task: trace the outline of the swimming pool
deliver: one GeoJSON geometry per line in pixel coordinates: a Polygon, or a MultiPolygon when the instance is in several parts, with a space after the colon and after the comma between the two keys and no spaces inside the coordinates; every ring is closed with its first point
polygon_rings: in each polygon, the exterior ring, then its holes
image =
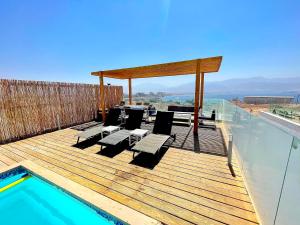
{"type": "Polygon", "coordinates": [[[125,223],[99,209],[96,209],[61,189],[36,176],[23,168],[20,167],[16,169],[0,175],[0,220],[2,225],[42,225],[88,225],[125,224],[125,223]]]}

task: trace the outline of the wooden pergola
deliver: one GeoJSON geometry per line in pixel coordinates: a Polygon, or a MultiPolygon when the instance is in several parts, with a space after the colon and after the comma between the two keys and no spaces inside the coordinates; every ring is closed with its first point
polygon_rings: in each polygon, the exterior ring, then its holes
{"type": "Polygon", "coordinates": [[[198,132],[198,122],[199,106],[202,111],[203,106],[204,90],[204,74],[207,73],[218,72],[222,61],[222,56],[215,57],[205,58],[176,62],[160,64],[145,66],[112,70],[109,70],[92,72],[90,75],[99,76],[100,86],[100,108],[102,111],[102,115],[105,120],[104,88],[104,77],[119,79],[128,79],[129,97],[129,104],[132,104],[132,79],[139,78],[147,78],[154,77],[169,76],[186,75],[195,74],[195,92],[194,115],[194,133],[197,134],[198,132]]]}

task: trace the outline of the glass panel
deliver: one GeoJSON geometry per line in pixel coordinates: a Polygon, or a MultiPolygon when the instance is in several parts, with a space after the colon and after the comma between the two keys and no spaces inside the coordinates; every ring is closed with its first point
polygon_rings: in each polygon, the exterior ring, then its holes
{"type": "Polygon", "coordinates": [[[293,225],[299,224],[300,218],[300,139],[294,138],[293,145],[288,166],[282,193],[279,206],[278,212],[276,220],[276,225],[286,224],[293,225]]]}
{"type": "Polygon", "coordinates": [[[236,106],[224,100],[224,122],[228,130],[233,136],[233,143],[237,150],[237,155],[245,177],[245,181],[249,192],[261,219],[264,224],[273,224],[276,212],[284,175],[293,137],[284,131],[268,122],[260,117],[255,116],[236,106]]]}
{"type": "Polygon", "coordinates": [[[217,111],[216,112],[216,118],[217,120],[221,120],[220,116],[219,115],[220,111],[222,111],[222,107],[223,101],[222,99],[209,98],[205,98],[204,100],[203,111],[204,116],[210,117],[212,113],[213,110],[217,111]]]}

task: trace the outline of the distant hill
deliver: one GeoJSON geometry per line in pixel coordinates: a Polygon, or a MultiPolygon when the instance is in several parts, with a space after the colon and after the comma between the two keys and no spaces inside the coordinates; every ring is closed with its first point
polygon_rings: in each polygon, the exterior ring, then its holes
{"type": "MultiPolygon", "coordinates": [[[[222,81],[210,82],[205,82],[205,93],[207,97],[226,97],[224,98],[242,97],[248,95],[273,95],[296,96],[300,94],[300,77],[273,78],[257,77],[251,77],[253,78],[237,79],[231,79],[222,81]]],[[[154,84],[153,85],[147,84],[143,85],[144,87],[137,88],[141,92],[158,91],[162,91],[174,94],[190,94],[194,93],[194,85],[196,85],[192,82],[173,87],[167,87],[161,84],[160,85],[154,84]]]]}
{"type": "MultiPolygon", "coordinates": [[[[150,92],[161,92],[159,91],[167,92],[168,87],[167,87],[162,84],[154,83],[148,82],[150,83],[145,83],[137,85],[134,85],[133,87],[133,91],[134,93],[141,92],[147,93],[150,92]]],[[[126,88],[125,91],[127,91],[126,88]]]]}

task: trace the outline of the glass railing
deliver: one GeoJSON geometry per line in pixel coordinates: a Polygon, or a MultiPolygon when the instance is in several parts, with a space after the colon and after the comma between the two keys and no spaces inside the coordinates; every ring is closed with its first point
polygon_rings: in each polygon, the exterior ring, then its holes
{"type": "MultiPolygon", "coordinates": [[[[252,114],[225,100],[217,99],[205,99],[204,104],[203,113],[208,116],[210,115],[212,110],[216,110],[216,115],[218,120],[222,121],[227,132],[232,136],[236,154],[239,164],[244,176],[246,185],[260,220],[263,225],[298,224],[300,220],[300,146],[300,135],[293,135],[289,130],[279,126],[260,116],[252,114]]],[[[156,102],[152,102],[159,110],[167,110],[167,106],[171,104],[179,104],[176,102],[164,102],[160,101],[156,102]]]]}
{"type": "MultiPolygon", "coordinates": [[[[158,110],[164,111],[168,110],[168,106],[171,105],[192,106],[193,108],[194,104],[194,100],[193,96],[189,95],[185,95],[183,96],[175,96],[156,97],[158,98],[150,97],[133,97],[132,101],[135,104],[148,105],[152,105],[158,110]]],[[[209,98],[205,98],[204,100],[203,111],[202,113],[206,116],[211,116],[212,110],[216,110],[216,114],[218,117],[218,111],[222,111],[223,99],[209,98]]],[[[129,104],[129,99],[124,97],[124,101],[128,104],[129,104]]]]}
{"type": "Polygon", "coordinates": [[[218,107],[219,116],[223,122],[228,134],[232,135],[237,157],[242,171],[244,175],[246,185],[254,204],[262,224],[298,224],[300,218],[300,143],[298,138],[292,135],[285,129],[270,122],[262,117],[251,114],[227,101],[224,99],[218,107]]]}
{"type": "Polygon", "coordinates": [[[300,200],[300,138],[294,138],[290,154],[286,172],[280,200],[276,220],[276,224],[299,224],[300,218],[300,208],[299,204],[300,200]]]}

